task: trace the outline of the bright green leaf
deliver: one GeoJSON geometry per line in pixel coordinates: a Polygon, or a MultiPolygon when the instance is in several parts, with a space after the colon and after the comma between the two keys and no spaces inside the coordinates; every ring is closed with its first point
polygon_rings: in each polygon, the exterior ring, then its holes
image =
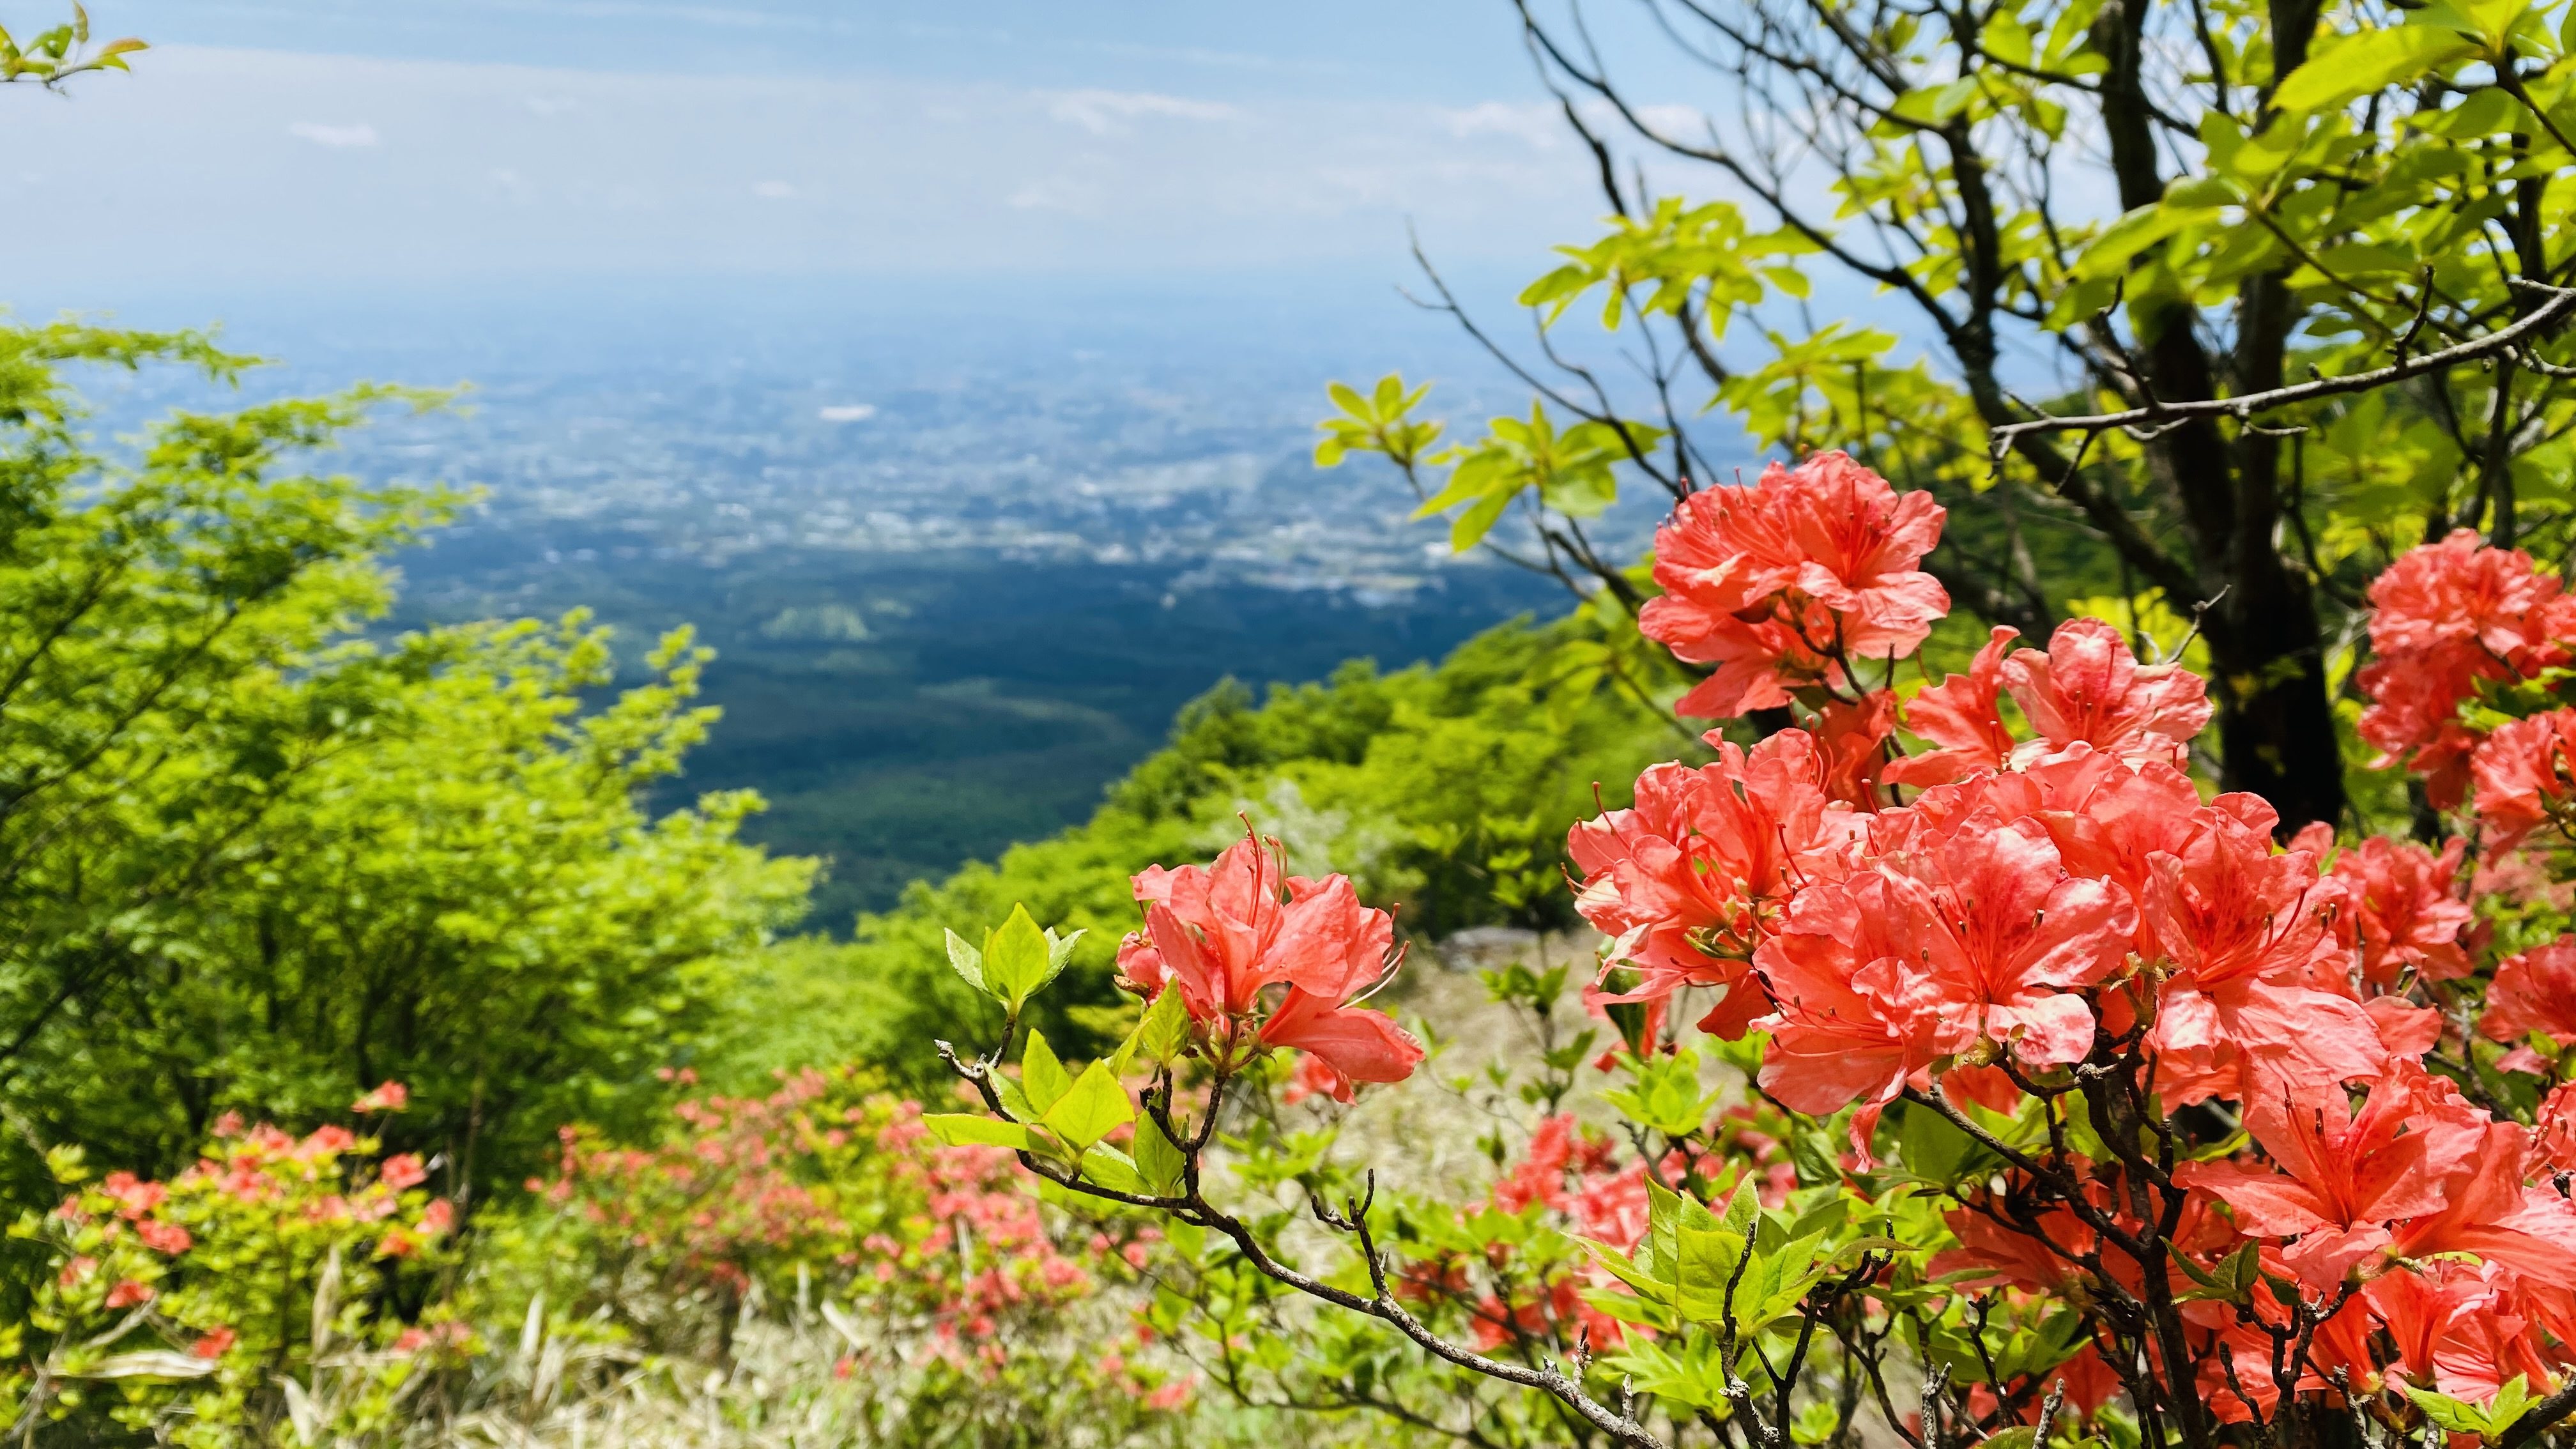
{"type": "Polygon", "coordinates": [[[1182,1185],[1185,1165],[1184,1156],[1178,1146],[1171,1142],[1149,1114],[1139,1118],[1133,1141],[1135,1166],[1148,1191],[1156,1195],[1177,1195],[1182,1185]]]}
{"type": "Polygon", "coordinates": [[[1054,975],[1054,953],[1050,942],[1022,905],[1015,905],[1006,923],[989,934],[981,956],[980,975],[987,989],[1015,1012],[1054,975]]]}
{"type": "Polygon", "coordinates": [[[1041,1124],[1053,1131],[1078,1152],[1085,1151],[1113,1131],[1133,1120],[1134,1112],[1127,1092],[1106,1062],[1092,1062],[1057,1101],[1042,1110],[1041,1124]]]}
{"type": "Polygon", "coordinates": [[[1025,1126],[987,1116],[970,1114],[923,1114],[922,1123],[934,1136],[947,1145],[982,1145],[1007,1147],[1016,1150],[1031,1150],[1036,1143],[1025,1126]]]}
{"type": "Polygon", "coordinates": [[[943,930],[948,958],[956,973],[979,992],[987,990],[981,971],[982,953],[956,934],[953,930],[943,930]]]}
{"type": "Polygon", "coordinates": [[[2366,94],[2411,81],[2479,49],[2477,42],[2454,31],[2418,23],[2361,31],[2320,52],[2288,77],[2274,94],[2274,104],[2286,111],[2316,111],[2340,107],[2366,94]]]}
{"type": "Polygon", "coordinates": [[[1027,1034],[1022,1059],[1022,1085],[1032,1108],[1042,1116],[1064,1098],[1073,1083],[1070,1075],[1042,1033],[1032,1028],[1027,1034]]]}

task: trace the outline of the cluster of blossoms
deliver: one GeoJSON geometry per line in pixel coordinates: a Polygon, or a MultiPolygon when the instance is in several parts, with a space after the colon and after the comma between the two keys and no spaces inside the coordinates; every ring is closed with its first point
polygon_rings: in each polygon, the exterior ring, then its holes
{"type": "MultiPolygon", "coordinates": [[[[323,1265],[335,1262],[385,1280],[433,1270],[457,1223],[452,1203],[425,1190],[428,1169],[415,1154],[380,1155],[376,1141],[330,1123],[299,1137],[228,1114],[219,1119],[200,1160],[164,1182],[117,1170],[92,1180],[75,1153],[57,1152],[49,1161],[69,1190],[55,1209],[19,1222],[13,1235],[39,1245],[49,1258],[22,1324],[0,1324],[0,1334],[24,1348],[25,1359],[0,1371],[0,1415],[58,1416],[77,1404],[83,1380],[112,1380],[121,1391],[124,1416],[146,1424],[188,1392],[192,1418],[217,1427],[242,1414],[269,1366],[297,1361],[314,1347],[304,1324],[336,1321],[340,1338],[376,1350],[377,1399],[388,1402],[421,1352],[454,1343],[454,1326],[375,1321],[355,1291],[332,1302],[323,1265]]],[[[389,1083],[352,1103],[353,1115],[402,1109],[405,1093],[389,1083]]]]}
{"type": "MultiPolygon", "coordinates": [[[[559,1216],[600,1240],[603,1260],[633,1263],[675,1297],[706,1283],[737,1296],[759,1278],[787,1292],[798,1267],[826,1270],[828,1284],[902,1329],[888,1339],[919,1338],[919,1353],[995,1357],[1010,1324],[1058,1311],[1095,1293],[1103,1268],[1134,1267],[1150,1238],[1067,1237],[1052,1227],[1002,1149],[932,1141],[919,1104],[870,1089],[856,1078],[811,1069],[783,1076],[777,1091],[758,1097],[695,1095],[673,1105],[676,1131],[654,1147],[609,1142],[586,1129],[564,1128],[555,1172],[528,1185],[559,1216]]],[[[695,1079],[683,1070],[670,1078],[685,1088],[695,1079]]]]}
{"type": "Polygon", "coordinates": [[[1150,1001],[1177,989],[1199,1050],[1220,1072],[1234,1070],[1270,1048],[1291,1048],[1307,1054],[1299,1067],[1301,1085],[1350,1102],[1354,1083],[1399,1082],[1422,1060],[1423,1047],[1387,1015],[1359,1004],[1391,980],[1400,963],[1389,913],[1361,905],[1348,878],[1334,873],[1319,881],[1286,874],[1277,846],[1247,835],[1207,866],[1150,867],[1132,880],[1136,900],[1144,907],[1144,928],[1124,938],[1118,954],[1120,984],[1150,1001]]]}
{"type": "Polygon", "coordinates": [[[1850,660],[1890,658],[1914,652],[1949,607],[1946,591],[1916,565],[1937,543],[1946,513],[1927,493],[1896,494],[1869,470],[1839,452],[1821,454],[1791,469],[1775,463],[1750,487],[1706,489],[1685,500],[1657,536],[1654,576],[1664,595],[1646,604],[1640,630],[1685,660],[1714,667],[1711,676],[1681,700],[1680,712],[1706,719],[1785,705],[1799,688],[1847,684],[1850,660]]]}
{"type": "MultiPolygon", "coordinates": [[[[451,1202],[419,1191],[428,1174],[416,1154],[397,1154],[371,1161],[375,1143],[329,1123],[298,1139],[267,1124],[250,1127],[228,1112],[213,1125],[214,1140],[199,1161],[166,1184],[119,1171],[72,1190],[35,1231],[65,1250],[52,1280],[56,1312],[72,1314],[159,1305],[198,1357],[218,1358],[239,1339],[231,1325],[218,1319],[199,1323],[210,1296],[190,1281],[190,1251],[208,1243],[219,1249],[253,1228],[363,1258],[410,1259],[451,1234],[456,1219],[451,1202]]],[[[373,1093],[357,1109],[380,1109],[373,1093]]]]}
{"type": "MultiPolygon", "coordinates": [[[[632,1250],[672,1283],[709,1281],[738,1293],[773,1264],[798,1260],[831,1261],[848,1253],[843,1225],[826,1200],[822,1174],[810,1170],[812,1152],[847,1149],[868,1124],[863,1106],[825,1101],[831,1084],[821,1072],[810,1070],[790,1076],[768,1097],[701,1096],[680,1100],[671,1107],[677,1131],[651,1147],[614,1142],[590,1129],[563,1126],[553,1175],[527,1181],[528,1191],[632,1250]]],[[[696,1083],[693,1072],[666,1070],[665,1080],[686,1088],[696,1083]]]]}
{"type": "Polygon", "coordinates": [[[2470,530],[2402,555],[2371,585],[2373,660],[2359,680],[2370,701],[2357,724],[2360,735],[2383,752],[2383,764],[2403,763],[2425,777],[2428,798],[2437,809],[2453,809],[2475,785],[2477,813],[2488,825],[2509,836],[2529,831],[2570,791],[2564,774],[2566,742],[2576,733],[2576,712],[2558,708],[2512,720],[2464,718],[2461,705],[2483,694],[2494,696],[2533,682],[2547,682],[2571,660],[2568,641],[2576,640],[2576,597],[2565,593],[2556,575],[2539,571],[2528,553],[2483,546],[2470,530]]]}
{"type": "MultiPolygon", "coordinates": [[[[2040,651],[1998,628],[1967,670],[1898,703],[1886,686],[1947,604],[1914,565],[1938,539],[1941,511],[1837,454],[1687,502],[1662,534],[1647,632],[1716,671],[1683,707],[1714,714],[1796,702],[1814,722],[1743,749],[1712,734],[1713,764],[1648,769],[1630,807],[1574,827],[1579,910],[1610,939],[1593,1002],[1645,1004],[1649,1044],[1685,992],[1715,997],[1700,1026],[1721,1039],[1764,1033],[1758,1084],[1777,1103],[1820,1119],[1843,1111],[1863,1169],[1883,1111],[1902,1097],[1961,1124],[2047,1122],[2054,1139],[2002,1152],[1993,1185],[1964,1187],[1939,1272],[2056,1302],[2155,1304],[2173,1272],[2214,1280],[2242,1254],[2245,1286],[2130,1325],[2106,1307],[2094,1320],[2110,1353],[2067,1390],[2085,1408],[2146,1373],[2197,1394],[2223,1420],[2270,1414],[2284,1393],[2366,1394],[2409,1383],[2482,1403],[2513,1378],[2554,1385],[2576,1364],[2576,1207],[2566,1195],[2576,1089],[2561,1085],[2532,1111],[2481,1087],[2481,1071],[2547,1073],[2576,1035],[2576,937],[2510,958],[2481,985],[2460,840],[2438,850],[2380,838],[2338,851],[2324,826],[2283,835],[2274,810],[2247,794],[2204,799],[2183,767],[2211,711],[2201,680],[2172,663],[2141,663],[2122,634],[2095,619],[2065,623],[2040,651]],[[2221,1103],[2251,1138],[2236,1157],[2192,1163],[2166,1113],[2221,1103]],[[1898,722],[1929,749],[1900,753],[1898,722]]],[[[2490,849],[2523,835],[2570,799],[2576,710],[2556,709],[2481,729],[2462,705],[2484,686],[2549,680],[2576,634],[2576,606],[2525,555],[2481,548],[2465,533],[2405,556],[2378,584],[2368,737],[2432,777],[2437,801],[2473,779],[2490,849]]]]}
{"type": "MultiPolygon", "coordinates": [[[[1920,564],[1940,540],[1943,510],[1837,453],[1687,499],[1660,533],[1644,632],[1708,673],[1678,707],[1701,717],[1786,710],[1758,743],[1711,733],[1712,761],[1647,768],[1628,806],[1572,827],[1577,910],[1607,938],[1585,999],[1625,1040],[1598,1062],[1634,1080],[1603,1098],[1628,1120],[1624,1142],[1557,1112],[1564,1085],[1524,1088],[1550,1112],[1481,1208],[1378,1196],[1305,1140],[1245,1178],[1304,1187],[1320,1220],[1370,1253],[1372,1298],[1247,1252],[1225,1271],[1260,1274],[1399,1329],[1452,1365],[1538,1388],[1614,1437],[1645,1439],[1631,1410],[1588,1395],[1592,1361],[1682,1423],[1733,1419],[1771,1449],[1844,1437],[1864,1382],[1891,1430],[1923,1446],[1991,1439],[2070,1407],[2114,1443],[2295,1445],[2367,1421],[2398,1443],[2447,1428],[2518,1445],[2576,1401],[2576,934],[2534,945],[2541,914],[2503,920],[2482,890],[2564,870],[2535,843],[2535,826],[2576,824],[2575,604],[2526,557],[2459,536],[2402,557],[2378,586],[2364,736],[2426,775],[2437,806],[2476,796],[2472,828],[2438,846],[2287,826],[2255,795],[2204,794],[2191,771],[2214,707],[2203,679],[2093,618],[2063,623],[2042,643],[1996,627],[1954,676],[1900,690],[1899,664],[1930,641],[1949,600],[1920,564]],[[1764,1100],[1715,1117],[1680,1006],[1764,1100]],[[1925,1423],[1896,1415],[1878,1354],[1896,1336],[1923,1357],[1925,1423]],[[1793,1401],[1811,1348],[1834,1357],[1841,1404],[1793,1401]]],[[[1207,868],[1149,869],[1132,882],[1146,920],[1120,949],[1121,983],[1152,1003],[1123,1048],[1074,1078],[1032,1032],[1015,1085],[992,1056],[957,1068],[994,1115],[936,1120],[947,1140],[1005,1145],[1051,1184],[1248,1242],[1260,1230],[1211,1202],[1199,1174],[1232,1076],[1275,1047],[1299,1050],[1290,1097],[1406,1078],[1423,1048],[1363,1000],[1394,972],[1392,920],[1359,904],[1347,880],[1288,877],[1274,848],[1248,838],[1207,868]],[[1207,1095],[1178,1113],[1185,1071],[1207,1095]],[[1120,1078],[1150,1060],[1141,1094],[1120,1078]]],[[[1539,1032],[1548,1071],[1576,1073],[1597,1032],[1563,1048],[1539,1032]]],[[[1017,1014],[1030,965],[978,983],[1017,1014]]],[[[1025,921],[1015,962],[1042,955],[1025,921]]],[[[1551,1010],[1561,971],[1531,1001],[1551,1010]]]]}

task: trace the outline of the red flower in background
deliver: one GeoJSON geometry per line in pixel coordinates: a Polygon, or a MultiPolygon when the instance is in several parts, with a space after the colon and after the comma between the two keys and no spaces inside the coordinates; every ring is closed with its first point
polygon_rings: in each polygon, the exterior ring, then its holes
{"type": "Polygon", "coordinates": [[[2438,856],[2419,845],[2375,835],[2340,853],[2330,874],[2348,886],[2349,917],[2360,949],[2363,978],[2379,992],[2393,990],[2403,972],[2411,968],[2429,982],[2456,979],[2469,973],[2472,966],[2458,938],[2473,920],[2473,910],[2459,897],[2458,884],[2467,843],[2455,836],[2438,856]]]}
{"type": "Polygon", "coordinates": [[[2570,771],[2576,769],[2576,711],[2563,709],[2505,723],[2476,745],[2470,757],[2469,774],[2475,786],[2475,807],[2479,817],[2493,829],[2498,848],[2510,845],[2549,819],[2553,807],[2570,794],[2570,771]]]}
{"type": "Polygon", "coordinates": [[[2568,936],[2509,958],[2497,967],[2488,992],[2486,1011],[2478,1023],[2481,1033],[2497,1041],[2519,1043],[2535,1033],[2561,1049],[2576,1039],[2576,936],[2568,936]]]}
{"type": "MultiPolygon", "coordinates": [[[[2428,799],[2438,809],[2454,808],[2466,791],[2481,736],[2458,720],[2458,707],[2482,681],[2514,682],[2568,661],[2567,639],[2576,638],[2576,601],[2564,593],[2555,575],[2539,570],[2529,553],[2483,546],[2475,531],[2465,529],[2402,554],[2370,586],[2373,662],[2362,669],[2358,681],[2370,701],[2356,725],[2360,736],[2382,751],[2381,764],[2403,762],[2428,780],[2428,799]]],[[[2545,765],[2536,731],[2487,762],[2480,774],[2494,776],[2495,804],[2507,812],[2502,824],[2530,806],[2531,771],[2545,765]]],[[[2480,778],[2481,813],[2488,811],[2489,783],[2480,778]]]]}
{"type": "Polygon", "coordinates": [[[2408,550],[2379,575],[2370,588],[2372,649],[2385,661],[2440,656],[2474,662],[2492,678],[2508,671],[2528,676],[2568,657],[2560,641],[2576,635],[2576,601],[2564,594],[2556,574],[2539,569],[2529,553],[2486,546],[2473,529],[2451,531],[2442,541],[2408,550]]]}
{"type": "Polygon", "coordinates": [[[1279,1095],[1283,1103],[1293,1105],[1315,1095],[1333,1095],[1339,1080],[1331,1067],[1313,1055],[1300,1053],[1289,1078],[1279,1095]]]}

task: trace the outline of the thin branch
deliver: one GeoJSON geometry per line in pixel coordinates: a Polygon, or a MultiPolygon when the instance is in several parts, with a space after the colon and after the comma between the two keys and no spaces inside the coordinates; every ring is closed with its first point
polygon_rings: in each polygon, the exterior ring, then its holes
{"type": "Polygon", "coordinates": [[[2512,353],[2522,339],[2564,318],[2576,305],[2576,290],[2518,281],[2519,286],[2548,293],[2550,300],[2521,320],[2472,340],[2372,370],[2230,397],[2158,402],[2116,412],[2071,417],[2049,416],[1997,426],[1990,431],[1997,456],[2024,434],[2074,431],[2097,432],[2118,428],[2160,433],[2190,420],[2231,417],[2243,421],[2254,414],[2330,396],[2367,391],[2465,362],[2512,353]]]}

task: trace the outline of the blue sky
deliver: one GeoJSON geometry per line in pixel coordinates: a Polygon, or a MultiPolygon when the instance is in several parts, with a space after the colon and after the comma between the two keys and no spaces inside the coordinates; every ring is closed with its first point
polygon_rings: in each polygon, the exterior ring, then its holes
{"type": "MultiPolygon", "coordinates": [[[[1535,275],[1550,243],[1580,237],[1600,208],[1588,166],[1533,79],[1502,0],[947,0],[764,0],[755,4],[580,0],[96,0],[96,24],[154,42],[129,77],[92,77],[66,98],[18,87],[0,95],[0,183],[46,219],[0,242],[18,304],[109,305],[117,296],[244,287],[449,286],[574,276],[1126,277],[1241,272],[1401,278],[1408,222],[1442,260],[1468,270],[1535,275]]],[[[19,29],[54,17],[52,0],[0,0],[0,21],[19,29]]]]}

